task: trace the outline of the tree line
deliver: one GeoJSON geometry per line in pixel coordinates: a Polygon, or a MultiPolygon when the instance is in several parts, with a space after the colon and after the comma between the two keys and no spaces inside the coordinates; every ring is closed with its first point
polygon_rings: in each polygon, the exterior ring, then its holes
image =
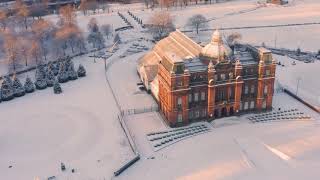
{"type": "Polygon", "coordinates": [[[62,6],[59,10],[59,14],[57,23],[41,17],[35,18],[30,16],[30,12],[22,0],[16,0],[14,6],[16,14],[10,15],[3,10],[0,10],[0,55],[2,54],[4,61],[0,61],[0,65],[4,63],[9,65],[9,72],[16,72],[18,68],[25,66],[38,64],[43,61],[48,63],[49,59],[54,59],[63,58],[69,55],[86,53],[88,49],[104,48],[104,35],[108,38],[112,31],[111,26],[107,24],[103,25],[100,27],[94,18],[90,20],[88,27],[89,33],[86,38],[82,30],[78,27],[77,18],[74,7],[70,5],[62,6]]]}

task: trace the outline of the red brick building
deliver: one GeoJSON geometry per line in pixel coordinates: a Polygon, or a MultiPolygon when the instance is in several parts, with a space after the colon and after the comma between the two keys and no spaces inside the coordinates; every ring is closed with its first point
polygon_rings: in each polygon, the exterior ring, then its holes
{"type": "MultiPolygon", "coordinates": [[[[272,100],[273,96],[276,64],[270,51],[264,48],[258,48],[248,45],[236,45],[231,49],[223,40],[219,31],[215,31],[209,44],[204,47],[199,46],[179,31],[169,35],[168,39],[161,40],[153,50],[154,56],[157,60],[158,64],[157,76],[154,80],[157,89],[154,94],[157,98],[160,109],[170,126],[178,126],[187,124],[193,122],[204,120],[209,121],[218,118],[233,115],[250,111],[260,111],[272,108],[272,100]]],[[[147,62],[145,58],[142,62],[147,62]]]]}

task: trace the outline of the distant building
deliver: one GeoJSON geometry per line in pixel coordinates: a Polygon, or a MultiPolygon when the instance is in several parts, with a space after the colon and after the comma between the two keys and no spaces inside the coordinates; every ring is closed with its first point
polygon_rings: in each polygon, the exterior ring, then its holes
{"type": "Polygon", "coordinates": [[[157,100],[161,111],[170,126],[176,126],[185,125],[189,123],[204,120],[208,121],[218,118],[243,113],[250,111],[262,111],[272,108],[272,103],[275,75],[276,64],[270,51],[264,48],[258,48],[248,45],[237,45],[231,49],[223,40],[219,31],[215,31],[212,36],[211,42],[204,47],[202,47],[194,42],[184,34],[177,30],[157,43],[151,52],[142,57],[138,66],[138,71],[142,80],[147,88],[149,89],[157,100]],[[152,69],[149,76],[145,74],[149,69],[152,69]]]}
{"type": "Polygon", "coordinates": [[[277,4],[279,5],[288,4],[288,1],[286,0],[267,0],[268,3],[277,4]]]}

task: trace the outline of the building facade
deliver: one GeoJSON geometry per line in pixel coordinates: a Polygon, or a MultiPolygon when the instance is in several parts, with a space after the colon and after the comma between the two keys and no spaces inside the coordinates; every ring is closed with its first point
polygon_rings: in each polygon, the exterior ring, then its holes
{"type": "Polygon", "coordinates": [[[159,102],[159,106],[164,115],[171,126],[175,126],[187,124],[191,122],[202,120],[211,120],[222,117],[233,115],[241,112],[271,109],[275,76],[275,62],[272,57],[271,52],[263,48],[256,48],[248,45],[244,46],[239,45],[235,46],[233,50],[224,43],[218,31],[215,31],[211,42],[203,48],[199,56],[192,58],[182,58],[170,52],[166,54],[159,64],[158,70],[159,102]]]}
{"type": "Polygon", "coordinates": [[[176,35],[172,38],[179,43],[174,44],[176,50],[171,49],[163,49],[158,54],[158,68],[156,82],[157,80],[157,94],[154,94],[157,98],[161,112],[170,126],[179,126],[198,121],[210,121],[216,118],[224,117],[251,111],[261,111],[271,109],[274,87],[276,63],[270,51],[264,48],[258,48],[248,45],[242,45],[238,44],[231,48],[223,41],[219,31],[215,31],[212,36],[211,42],[197,51],[190,52],[192,47],[190,39],[178,40],[186,37],[179,32],[179,36],[176,35]],[[180,53],[184,51],[187,53],[180,53]]]}

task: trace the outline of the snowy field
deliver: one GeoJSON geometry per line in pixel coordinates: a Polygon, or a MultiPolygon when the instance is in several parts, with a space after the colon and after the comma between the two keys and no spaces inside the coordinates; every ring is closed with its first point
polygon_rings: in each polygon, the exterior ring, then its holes
{"type": "MultiPolygon", "coordinates": [[[[104,62],[99,58],[95,64],[88,54],[74,59],[75,65],[82,63],[87,71],[87,77],[61,85],[64,93],[55,96],[51,88],[21,97],[8,102],[0,103],[0,179],[17,180],[33,179],[38,176],[42,180],[50,176],[56,176],[58,180],[100,180],[109,179],[120,166],[134,156],[117,119],[118,110],[110,89],[107,85],[105,77],[104,62]],[[67,172],[60,172],[60,162],[66,163],[67,172]],[[72,168],[76,170],[75,174],[70,173],[72,168]]],[[[168,129],[156,112],[126,117],[126,120],[143,158],[116,179],[176,179],[180,180],[191,179],[313,179],[320,176],[320,146],[318,139],[320,132],[319,116],[285,94],[279,93],[274,98],[274,108],[297,108],[314,117],[309,121],[290,121],[252,124],[243,116],[216,121],[211,132],[187,139],[156,152],[152,150],[150,145],[146,140],[146,133],[168,129]]],[[[313,22],[319,21],[320,11],[320,3],[316,0],[298,0],[286,7],[274,6],[258,7],[254,0],[241,0],[219,4],[194,6],[183,9],[170,10],[175,17],[177,26],[183,28],[187,19],[194,14],[202,13],[209,18],[219,18],[210,22],[210,28],[313,22]],[[256,9],[249,12],[240,14],[236,13],[247,9],[256,9]]],[[[136,71],[137,60],[144,52],[126,56],[125,58],[118,58],[134,43],[141,43],[152,48],[152,43],[136,41],[141,37],[149,38],[149,35],[141,33],[140,28],[127,13],[124,14],[134,26],[134,30],[125,31],[119,34],[125,42],[119,46],[119,50],[107,62],[115,61],[106,75],[121,106],[126,109],[150,107],[156,103],[150,95],[138,89],[136,84],[139,80],[136,71]]],[[[243,36],[242,42],[246,42],[259,45],[264,42],[272,47],[277,36],[277,47],[281,47],[315,51],[319,49],[320,25],[309,26],[238,30],[243,36]]],[[[277,77],[280,83],[294,89],[298,77],[302,77],[299,93],[319,104],[319,82],[316,77],[319,67],[319,62],[307,64],[298,62],[296,66],[291,66],[290,58],[274,56],[287,67],[277,67],[277,77]]],[[[94,16],[100,24],[111,23],[115,29],[125,24],[114,12],[109,14],[98,14],[91,16],[84,16],[79,13],[78,24],[85,33],[89,19],[94,16]]],[[[140,10],[140,5],[120,7],[123,12],[127,8],[146,21],[151,14],[151,10],[140,10]]],[[[208,42],[212,32],[201,32],[200,38],[193,33],[186,34],[201,42],[208,42]]],[[[55,21],[56,16],[50,16],[51,21],[55,21]]],[[[231,31],[224,31],[226,36],[231,31]]]]}
{"type": "Polygon", "coordinates": [[[314,179],[320,175],[317,169],[320,167],[319,159],[320,151],[320,144],[317,139],[320,131],[319,116],[290,97],[282,93],[275,95],[274,108],[296,108],[307,113],[317,120],[303,121],[291,121],[259,123],[253,124],[247,121],[245,116],[222,119],[216,121],[211,132],[196,136],[192,138],[181,141],[168,147],[156,152],[152,152],[150,144],[146,142],[146,134],[167,128],[163,123],[157,119],[157,114],[147,113],[149,114],[131,116],[127,121],[135,137],[140,151],[143,156],[142,160],[122,174],[118,179],[152,179],[157,180],[167,179],[190,180],[236,179],[251,180],[260,179],[314,179]],[[235,123],[226,123],[226,121],[232,121],[235,123]]]}
{"type": "Polygon", "coordinates": [[[282,56],[274,55],[275,58],[283,64],[285,65],[285,67],[277,66],[277,79],[281,84],[289,89],[294,93],[298,93],[297,95],[305,99],[312,104],[320,108],[320,83],[317,75],[320,69],[320,61],[315,61],[315,63],[306,63],[294,60],[286,56],[282,56]],[[296,65],[292,65],[292,61],[296,61],[296,65]]]}
{"type": "Polygon", "coordinates": [[[86,57],[81,57],[81,61],[87,69],[87,77],[71,82],[62,85],[63,93],[60,95],[53,94],[52,87],[42,91],[37,91],[24,97],[0,104],[0,111],[1,123],[0,130],[1,148],[0,173],[1,179],[19,180],[26,179],[32,179],[36,177],[43,179],[53,175],[60,179],[101,179],[110,177],[117,168],[131,157],[131,152],[127,141],[116,118],[118,111],[109,89],[106,85],[103,60],[96,63],[86,57]],[[60,167],[61,162],[65,163],[67,167],[67,172],[61,174],[60,167]],[[76,174],[71,174],[71,168],[76,170],[76,174]]]}

